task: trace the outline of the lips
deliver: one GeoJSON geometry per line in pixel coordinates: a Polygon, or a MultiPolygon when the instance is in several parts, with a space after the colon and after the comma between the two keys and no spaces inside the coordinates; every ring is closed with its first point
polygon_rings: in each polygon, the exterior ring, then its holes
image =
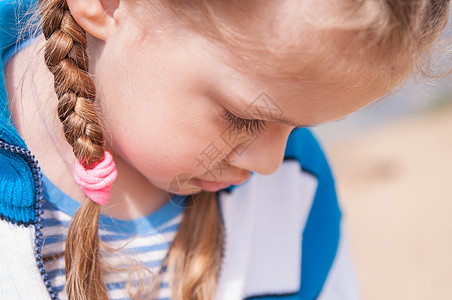
{"type": "MultiPolygon", "coordinates": [[[[234,176],[227,176],[228,177],[226,181],[211,181],[198,178],[191,178],[191,182],[196,186],[201,188],[206,191],[213,192],[215,192],[228,187],[232,185],[239,185],[248,180],[251,174],[252,173],[248,170],[241,169],[240,172],[241,174],[233,177],[240,178],[241,179],[234,179],[230,177],[234,176]],[[246,172],[245,176],[242,175],[246,172]]],[[[226,179],[225,176],[221,179],[226,179]]]]}

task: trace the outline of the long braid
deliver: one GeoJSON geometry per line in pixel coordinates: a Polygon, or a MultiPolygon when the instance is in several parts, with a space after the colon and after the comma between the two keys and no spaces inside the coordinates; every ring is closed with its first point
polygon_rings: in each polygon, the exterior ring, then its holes
{"type": "Polygon", "coordinates": [[[45,6],[49,8],[43,10],[42,23],[43,32],[46,39],[45,52],[45,58],[47,66],[54,76],[55,84],[55,91],[59,99],[58,108],[59,118],[63,124],[66,139],[73,148],[75,156],[88,168],[94,165],[103,158],[103,136],[94,108],[94,102],[96,93],[94,83],[88,73],[88,60],[86,52],[86,38],[84,30],[76,23],[66,5],[65,0],[45,1],[45,6]]]}
{"type": "MultiPolygon", "coordinates": [[[[40,10],[42,21],[42,30],[46,40],[45,49],[45,59],[47,66],[54,76],[55,91],[58,98],[58,115],[63,125],[65,138],[72,147],[76,157],[86,169],[94,168],[103,158],[104,154],[103,145],[103,136],[94,107],[94,102],[96,93],[94,83],[88,73],[88,58],[86,52],[86,33],[74,20],[68,8],[65,0],[52,0],[46,1],[40,0],[40,10]]],[[[66,290],[69,299],[87,300],[108,299],[102,279],[101,266],[99,257],[98,222],[100,205],[86,198],[76,213],[68,232],[65,250],[66,290]]]]}

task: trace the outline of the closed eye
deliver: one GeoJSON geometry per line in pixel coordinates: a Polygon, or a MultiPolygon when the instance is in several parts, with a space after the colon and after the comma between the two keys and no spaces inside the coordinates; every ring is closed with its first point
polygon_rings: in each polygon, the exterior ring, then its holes
{"type": "Polygon", "coordinates": [[[237,116],[226,110],[223,111],[223,116],[227,123],[228,128],[230,128],[240,133],[245,132],[251,135],[258,135],[262,133],[265,129],[267,125],[265,121],[256,119],[244,119],[237,116]]]}

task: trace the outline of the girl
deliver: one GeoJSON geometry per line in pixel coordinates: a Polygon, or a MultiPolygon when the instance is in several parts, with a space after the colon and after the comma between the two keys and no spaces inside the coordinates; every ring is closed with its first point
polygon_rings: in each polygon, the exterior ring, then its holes
{"type": "Polygon", "coordinates": [[[0,166],[1,202],[0,293],[3,299],[139,299],[358,299],[357,290],[341,226],[341,216],[327,162],[313,136],[304,127],[342,118],[395,89],[424,61],[430,47],[445,28],[451,1],[331,1],[215,1],[41,0],[38,9],[32,0],[5,0],[0,2],[2,74],[0,129],[0,166]],[[30,36],[24,23],[43,32],[30,36]]]}

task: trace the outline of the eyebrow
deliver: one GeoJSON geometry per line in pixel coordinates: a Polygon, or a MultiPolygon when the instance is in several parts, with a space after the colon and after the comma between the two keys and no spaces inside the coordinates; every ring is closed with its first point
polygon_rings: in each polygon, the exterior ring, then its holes
{"type": "MultiPolygon", "coordinates": [[[[291,126],[299,128],[304,127],[311,127],[320,124],[297,124],[297,123],[290,120],[286,120],[281,118],[270,115],[267,113],[261,111],[263,117],[265,115],[269,122],[270,121],[274,121],[278,122],[291,126]]],[[[233,98],[235,98],[240,103],[248,103],[242,99],[246,99],[245,97],[241,97],[234,93],[232,93],[233,98]]],[[[221,97],[224,99],[228,99],[228,97],[221,97]]]]}
{"type": "Polygon", "coordinates": [[[293,122],[279,118],[273,118],[269,120],[271,121],[277,121],[291,126],[300,127],[311,127],[323,125],[329,123],[341,121],[347,118],[347,115],[336,120],[328,121],[321,122],[316,124],[308,124],[298,125],[293,122]]]}
{"type": "MultiPolygon", "coordinates": [[[[268,119],[268,121],[274,122],[278,122],[291,126],[298,128],[307,127],[311,127],[323,125],[327,123],[336,122],[343,120],[347,118],[347,115],[335,120],[326,121],[318,123],[305,123],[300,125],[293,121],[284,119],[265,112],[263,111],[259,111],[259,115],[264,117],[268,119]]],[[[281,115],[284,116],[283,112],[281,115]]]]}
{"type": "MultiPolygon", "coordinates": [[[[290,126],[297,127],[311,127],[319,124],[297,124],[297,122],[292,121],[281,118],[260,110],[259,112],[259,116],[266,118],[268,121],[275,122],[279,122],[290,126]]],[[[256,116],[252,116],[255,118],[256,118],[256,116]]]]}
{"type": "Polygon", "coordinates": [[[317,124],[296,124],[296,122],[293,122],[289,120],[284,120],[284,119],[272,117],[273,118],[269,118],[269,121],[275,121],[286,124],[287,125],[295,127],[311,127],[317,124]]]}
{"type": "Polygon", "coordinates": [[[320,124],[298,124],[295,122],[281,118],[273,116],[267,113],[261,112],[262,114],[259,115],[264,116],[269,120],[267,121],[275,122],[279,122],[290,126],[297,127],[311,127],[320,124]]]}

